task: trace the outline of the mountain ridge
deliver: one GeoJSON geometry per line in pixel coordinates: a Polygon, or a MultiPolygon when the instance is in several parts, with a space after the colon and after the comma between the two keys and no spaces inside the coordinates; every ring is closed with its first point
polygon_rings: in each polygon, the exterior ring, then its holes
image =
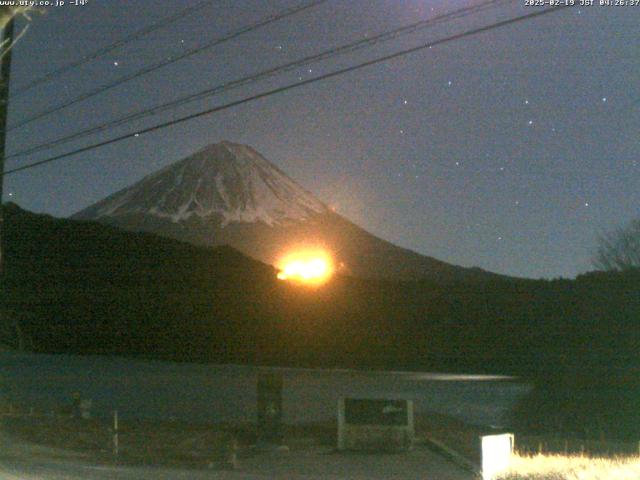
{"type": "Polygon", "coordinates": [[[444,282],[471,279],[483,280],[503,276],[480,269],[456,266],[393,244],[373,235],[335,212],[251,147],[226,141],[208,146],[191,155],[149,175],[72,216],[76,220],[92,220],[132,231],[144,231],[198,245],[213,246],[227,244],[254,258],[275,266],[285,252],[294,249],[319,248],[329,251],[341,273],[368,278],[411,279],[426,278],[444,282]]]}

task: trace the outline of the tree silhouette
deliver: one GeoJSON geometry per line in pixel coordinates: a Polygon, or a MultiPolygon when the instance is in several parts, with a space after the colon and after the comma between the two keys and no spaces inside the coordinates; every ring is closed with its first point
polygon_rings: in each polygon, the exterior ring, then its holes
{"type": "Polygon", "coordinates": [[[631,222],[627,225],[616,229],[599,237],[599,244],[593,262],[595,267],[602,270],[613,271],[622,271],[640,268],[640,218],[631,222]]]}

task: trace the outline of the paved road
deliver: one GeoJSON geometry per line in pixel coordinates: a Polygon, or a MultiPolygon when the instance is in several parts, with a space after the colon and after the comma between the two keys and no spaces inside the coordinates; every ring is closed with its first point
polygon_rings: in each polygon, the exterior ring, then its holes
{"type": "Polygon", "coordinates": [[[305,448],[285,453],[266,453],[240,460],[237,469],[232,471],[200,470],[111,466],[96,465],[85,459],[75,457],[64,452],[15,441],[7,436],[0,436],[0,480],[72,480],[76,479],[99,480],[180,480],[184,479],[251,480],[278,479],[297,480],[335,480],[339,479],[358,480],[394,479],[411,480],[471,480],[473,476],[445,459],[425,448],[419,447],[408,453],[396,454],[338,454],[326,448],[314,447],[305,448]]]}

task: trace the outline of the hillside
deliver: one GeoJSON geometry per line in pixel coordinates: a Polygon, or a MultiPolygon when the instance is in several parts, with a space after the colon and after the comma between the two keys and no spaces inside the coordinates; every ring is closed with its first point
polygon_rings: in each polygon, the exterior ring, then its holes
{"type": "Polygon", "coordinates": [[[227,247],[197,247],[148,234],[126,232],[91,222],[78,222],[29,213],[12,204],[5,207],[5,235],[6,267],[4,310],[6,317],[18,319],[36,351],[138,355],[193,361],[292,365],[475,371],[534,374],[563,364],[622,366],[638,365],[640,301],[637,295],[640,275],[591,274],[572,281],[540,281],[502,280],[480,283],[393,282],[337,276],[321,288],[312,289],[276,280],[276,270],[227,247]]]}

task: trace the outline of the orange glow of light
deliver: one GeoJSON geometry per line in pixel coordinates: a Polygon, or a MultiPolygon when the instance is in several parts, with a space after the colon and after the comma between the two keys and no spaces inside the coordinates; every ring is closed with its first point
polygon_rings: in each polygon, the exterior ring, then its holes
{"type": "Polygon", "coordinates": [[[325,251],[301,251],[288,254],[278,263],[280,270],[276,277],[281,280],[286,280],[299,282],[312,285],[319,285],[324,283],[330,279],[334,271],[333,262],[330,256],[325,251]]]}

